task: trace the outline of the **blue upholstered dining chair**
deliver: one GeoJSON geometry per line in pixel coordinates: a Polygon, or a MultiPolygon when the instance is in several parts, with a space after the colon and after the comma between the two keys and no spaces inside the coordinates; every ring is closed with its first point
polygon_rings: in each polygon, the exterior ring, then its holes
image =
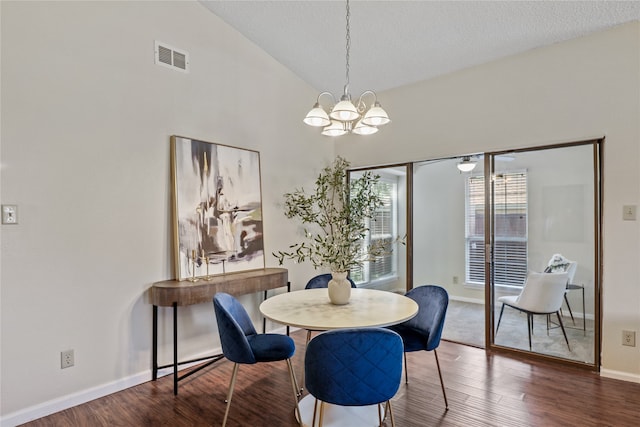
{"type": "Polygon", "coordinates": [[[384,401],[394,427],[394,422],[390,399],[396,394],[401,382],[403,345],[399,335],[385,328],[347,328],[327,331],[319,334],[309,342],[305,356],[305,375],[307,379],[306,385],[309,392],[316,399],[312,424],[315,427],[318,405],[320,400],[319,427],[322,426],[325,403],[343,406],[367,406],[377,404],[380,425],[383,419],[381,405],[384,401]]]}
{"type": "Polygon", "coordinates": [[[261,362],[268,362],[286,360],[289,370],[294,396],[296,416],[300,419],[298,404],[298,387],[294,371],[292,366],[291,359],[295,351],[294,341],[288,336],[280,334],[258,334],[247,312],[237,299],[226,293],[216,293],[213,302],[223,354],[228,360],[235,362],[228,392],[226,409],[222,426],[226,426],[239,364],[253,364],[261,362]]]}
{"type": "Polygon", "coordinates": [[[409,320],[397,325],[387,327],[397,333],[403,338],[405,357],[405,377],[408,384],[408,370],[406,360],[406,352],[423,351],[433,351],[435,357],[446,409],[448,409],[448,403],[436,349],[440,343],[449,299],[447,291],[442,287],[435,285],[425,285],[414,288],[405,294],[416,302],[419,308],[418,314],[409,320]]]}

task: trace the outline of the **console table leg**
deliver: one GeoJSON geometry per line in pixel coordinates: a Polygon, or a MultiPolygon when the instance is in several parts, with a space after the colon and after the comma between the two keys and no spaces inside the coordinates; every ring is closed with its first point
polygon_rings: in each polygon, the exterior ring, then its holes
{"type": "Polygon", "coordinates": [[[157,360],[157,356],[158,350],[157,351],[158,341],[158,306],[153,304],[153,317],[152,322],[153,326],[152,347],[153,347],[152,352],[153,361],[152,372],[152,379],[153,381],[157,380],[158,364],[157,360]]]}
{"type": "Polygon", "coordinates": [[[173,308],[173,351],[174,355],[173,366],[174,391],[174,395],[178,395],[178,351],[177,322],[178,324],[177,315],[177,301],[172,304],[173,308]]]}

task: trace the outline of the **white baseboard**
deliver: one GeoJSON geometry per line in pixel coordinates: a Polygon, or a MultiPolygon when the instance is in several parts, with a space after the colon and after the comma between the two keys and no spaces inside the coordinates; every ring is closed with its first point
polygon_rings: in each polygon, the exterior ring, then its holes
{"type": "Polygon", "coordinates": [[[454,296],[450,295],[449,300],[469,303],[480,304],[484,305],[484,299],[471,298],[458,296],[454,296]]]}
{"type": "Polygon", "coordinates": [[[630,373],[601,368],[600,375],[603,377],[622,380],[625,381],[637,383],[640,383],[640,375],[636,374],[632,374],[630,373]]]}
{"type": "Polygon", "coordinates": [[[151,370],[150,370],[105,384],[64,396],[5,415],[0,420],[1,427],[13,427],[84,403],[140,384],[148,381],[151,377],[151,370]]]}
{"type": "MultiPolygon", "coordinates": [[[[52,414],[129,388],[150,381],[152,374],[151,369],[108,383],[63,396],[11,413],[5,415],[0,418],[0,427],[14,427],[52,414]]],[[[158,378],[168,375],[173,374],[173,368],[170,367],[158,370],[158,378]]],[[[211,355],[211,350],[205,353],[193,355],[187,358],[194,359],[211,355]]],[[[284,334],[286,331],[284,325],[270,332],[284,334]]],[[[180,370],[185,369],[199,364],[203,362],[195,362],[191,364],[181,365],[180,370]]],[[[213,354],[217,354],[221,353],[221,348],[213,349],[213,354]]],[[[291,331],[297,330],[299,328],[291,328],[291,331]]]]}

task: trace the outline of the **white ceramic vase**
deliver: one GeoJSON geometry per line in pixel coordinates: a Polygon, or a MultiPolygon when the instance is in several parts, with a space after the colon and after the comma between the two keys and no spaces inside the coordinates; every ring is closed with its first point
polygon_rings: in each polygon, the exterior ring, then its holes
{"type": "Polygon", "coordinates": [[[348,303],[350,298],[351,292],[351,284],[347,277],[348,272],[331,272],[332,278],[328,283],[328,292],[329,298],[332,304],[339,305],[344,305],[348,303]]]}

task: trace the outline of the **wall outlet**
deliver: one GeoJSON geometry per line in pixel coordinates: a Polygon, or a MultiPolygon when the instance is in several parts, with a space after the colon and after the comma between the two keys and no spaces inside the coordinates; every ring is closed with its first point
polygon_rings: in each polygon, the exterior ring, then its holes
{"type": "Polygon", "coordinates": [[[70,350],[62,351],[61,354],[61,369],[62,369],[74,366],[74,350],[72,349],[70,350]]]}
{"type": "Polygon", "coordinates": [[[623,220],[630,221],[635,221],[636,219],[636,205],[626,205],[624,206],[623,207],[623,220]]]}
{"type": "Polygon", "coordinates": [[[458,284],[459,282],[459,277],[457,276],[453,276],[453,284],[458,284]]]}
{"type": "Polygon", "coordinates": [[[635,331],[628,331],[624,330],[626,331],[622,331],[622,345],[627,346],[635,347],[636,345],[636,335],[635,331]]]}

